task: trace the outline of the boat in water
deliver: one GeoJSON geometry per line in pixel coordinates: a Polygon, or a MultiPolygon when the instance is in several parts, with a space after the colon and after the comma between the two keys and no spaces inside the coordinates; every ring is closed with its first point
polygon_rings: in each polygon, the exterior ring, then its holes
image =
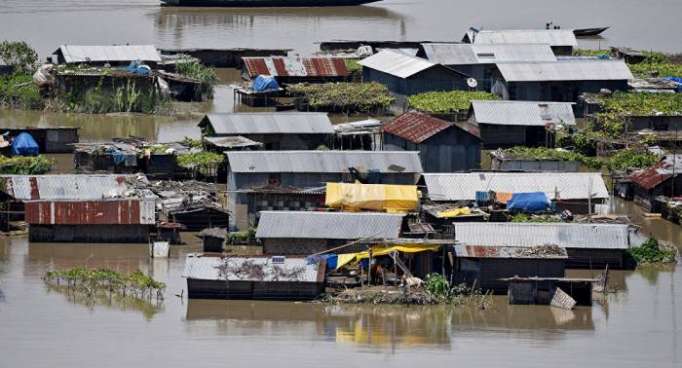
{"type": "Polygon", "coordinates": [[[205,7],[320,7],[343,6],[353,6],[366,4],[376,2],[382,0],[161,0],[162,5],[169,6],[182,6],[205,7]]]}
{"type": "Polygon", "coordinates": [[[576,37],[586,37],[595,36],[599,35],[611,27],[598,27],[596,28],[574,29],[573,31],[576,37]]]}

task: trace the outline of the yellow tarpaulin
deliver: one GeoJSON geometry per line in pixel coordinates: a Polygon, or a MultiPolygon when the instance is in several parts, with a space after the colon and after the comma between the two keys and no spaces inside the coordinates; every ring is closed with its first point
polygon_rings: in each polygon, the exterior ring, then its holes
{"type": "MultiPolygon", "coordinates": [[[[422,244],[402,244],[404,245],[384,246],[372,246],[372,257],[387,255],[394,252],[411,253],[415,253],[427,251],[437,251],[443,246],[439,244],[435,245],[431,244],[430,245],[422,244]]],[[[337,266],[337,270],[346,264],[358,262],[369,257],[369,251],[363,251],[363,252],[340,254],[338,255],[337,266]]]]}
{"type": "Polygon", "coordinates": [[[372,210],[376,211],[397,212],[407,212],[416,209],[419,201],[417,187],[410,185],[395,185],[373,184],[349,183],[327,183],[326,188],[326,195],[325,206],[332,208],[336,208],[348,211],[372,210]]]}
{"type": "Polygon", "coordinates": [[[443,211],[438,212],[437,215],[438,218],[451,218],[464,215],[469,215],[472,213],[470,208],[468,207],[462,207],[460,208],[450,209],[443,211]]]}

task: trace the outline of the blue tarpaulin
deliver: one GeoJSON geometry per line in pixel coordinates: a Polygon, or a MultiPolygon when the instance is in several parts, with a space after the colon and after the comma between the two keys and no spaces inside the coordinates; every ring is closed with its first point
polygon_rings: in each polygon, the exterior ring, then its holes
{"type": "Polygon", "coordinates": [[[670,76],[672,77],[665,77],[664,79],[674,82],[677,86],[676,91],[678,93],[682,93],[682,77],[674,77],[670,76]]]}
{"type": "Polygon", "coordinates": [[[280,87],[274,77],[259,75],[252,81],[252,89],[257,92],[264,92],[278,90],[280,87]]]}
{"type": "Polygon", "coordinates": [[[20,156],[39,155],[39,147],[35,140],[30,134],[26,132],[22,132],[13,139],[11,150],[12,155],[20,156]]]}
{"type": "Polygon", "coordinates": [[[507,209],[511,212],[536,213],[545,211],[551,207],[551,203],[547,196],[544,192],[530,192],[528,193],[513,193],[511,198],[507,203],[507,209]]]}

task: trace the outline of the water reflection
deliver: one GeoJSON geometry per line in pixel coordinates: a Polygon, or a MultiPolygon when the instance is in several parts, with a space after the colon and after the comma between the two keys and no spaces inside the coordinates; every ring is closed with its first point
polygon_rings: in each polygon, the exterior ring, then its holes
{"type": "Polygon", "coordinates": [[[195,47],[214,48],[247,47],[290,48],[310,53],[316,49],[315,41],[339,38],[375,38],[379,35],[360,31],[370,26],[390,37],[404,37],[406,33],[405,16],[383,7],[367,6],[356,7],[308,8],[277,8],[273,9],[255,8],[250,9],[163,7],[149,15],[155,19],[154,27],[161,44],[167,47],[195,47]],[[273,32],[273,27],[286,26],[286,32],[273,32]]]}

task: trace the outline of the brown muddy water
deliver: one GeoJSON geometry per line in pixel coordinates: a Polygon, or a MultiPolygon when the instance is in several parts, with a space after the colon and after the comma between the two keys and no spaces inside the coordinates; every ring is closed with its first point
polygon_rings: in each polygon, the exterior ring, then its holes
{"type": "MultiPolygon", "coordinates": [[[[590,306],[567,312],[541,306],[508,306],[504,297],[496,297],[488,310],[460,307],[333,306],[305,303],[230,301],[190,301],[176,297],[186,285],[181,277],[185,254],[199,249],[196,245],[173,247],[170,260],[149,260],[145,245],[31,244],[21,238],[0,238],[0,367],[224,367],[228,366],[333,367],[383,366],[388,367],[440,366],[501,367],[682,367],[682,266],[611,273],[611,286],[619,290],[590,306]],[[47,288],[40,277],[49,269],[77,266],[107,267],[123,271],[142,270],[169,284],[162,306],[113,300],[90,303],[47,288]]],[[[551,20],[565,27],[613,26],[604,37],[580,42],[585,47],[627,46],[673,52],[682,51],[679,17],[682,12],[682,0],[508,0],[482,0],[472,3],[448,0],[390,0],[364,7],[319,9],[196,9],[160,8],[155,0],[1,0],[0,5],[0,39],[27,40],[45,57],[61,44],[153,43],[162,47],[262,47],[293,48],[305,54],[315,50],[315,41],[334,39],[457,40],[470,25],[491,28],[536,28],[551,20]]],[[[197,114],[182,117],[60,114],[37,112],[0,111],[0,127],[43,126],[80,126],[82,141],[104,141],[113,137],[138,136],[164,142],[197,135],[196,125],[203,111],[233,111],[231,84],[239,79],[236,70],[222,70],[215,100],[197,107],[197,114]]],[[[614,211],[627,214],[660,239],[682,245],[681,227],[659,219],[645,219],[633,204],[615,200],[614,211]]],[[[56,155],[58,171],[70,172],[71,155],[56,155]]],[[[570,276],[590,276],[591,271],[571,271],[570,276]]]]}
{"type": "MultiPolygon", "coordinates": [[[[178,298],[185,286],[185,280],[181,277],[185,254],[200,249],[190,233],[186,235],[191,245],[173,247],[170,260],[148,259],[146,245],[101,245],[30,243],[24,238],[0,238],[0,367],[67,367],[93,365],[100,367],[200,367],[251,366],[311,367],[315,366],[346,367],[375,366],[398,367],[462,365],[473,367],[609,367],[681,367],[682,360],[682,266],[611,272],[610,287],[619,291],[597,299],[594,306],[565,311],[543,306],[508,306],[504,297],[494,297],[489,309],[445,306],[367,306],[279,302],[186,300],[178,298]],[[47,287],[40,278],[49,269],[77,266],[109,267],[124,272],[140,269],[169,284],[163,305],[103,300],[93,303],[70,297],[47,287]]],[[[638,223],[661,239],[681,244],[680,226],[661,220],[642,220],[640,211],[629,203],[617,201],[613,209],[631,214],[638,223]]],[[[571,270],[568,275],[578,277],[594,276],[596,271],[571,270]]]]}

